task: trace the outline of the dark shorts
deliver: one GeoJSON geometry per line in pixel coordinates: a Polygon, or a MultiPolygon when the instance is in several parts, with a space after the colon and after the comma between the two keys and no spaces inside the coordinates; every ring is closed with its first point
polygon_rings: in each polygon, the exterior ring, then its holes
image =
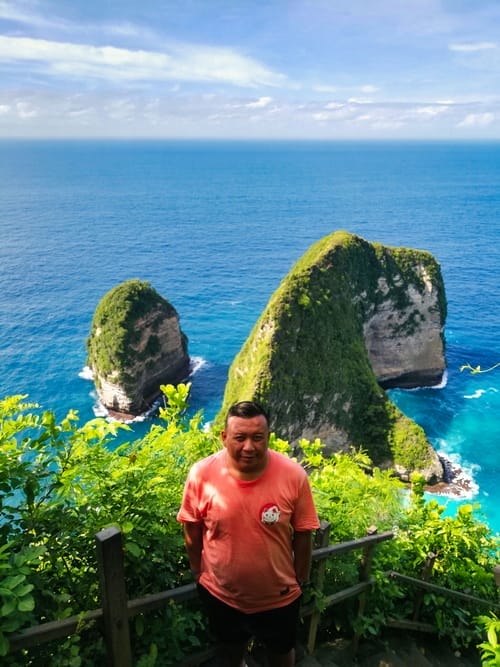
{"type": "Polygon", "coordinates": [[[262,612],[246,614],[224,603],[214,596],[200,584],[197,584],[198,592],[206,611],[209,622],[210,628],[217,641],[224,644],[244,643],[253,637],[264,644],[271,652],[278,654],[286,654],[295,646],[299,616],[300,598],[286,606],[262,612]]]}

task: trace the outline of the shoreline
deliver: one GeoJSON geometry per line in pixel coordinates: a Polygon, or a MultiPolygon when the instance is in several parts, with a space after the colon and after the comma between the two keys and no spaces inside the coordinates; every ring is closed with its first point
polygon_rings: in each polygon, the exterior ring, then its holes
{"type": "Polygon", "coordinates": [[[472,478],[468,476],[460,466],[443,455],[438,455],[443,465],[444,473],[444,481],[431,485],[426,485],[423,489],[427,492],[437,495],[450,497],[456,499],[461,499],[472,498],[477,492],[477,487],[472,478]]]}

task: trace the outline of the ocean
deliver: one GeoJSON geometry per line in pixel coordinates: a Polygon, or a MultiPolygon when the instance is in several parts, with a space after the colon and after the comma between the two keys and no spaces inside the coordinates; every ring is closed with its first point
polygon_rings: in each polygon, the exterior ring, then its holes
{"type": "MultiPolygon", "coordinates": [[[[451,513],[460,502],[480,502],[484,518],[494,531],[500,531],[500,367],[488,370],[500,361],[500,291],[497,283],[500,264],[500,143],[404,142],[14,141],[0,141],[0,397],[22,393],[62,418],[71,407],[78,410],[83,423],[99,412],[92,382],[87,378],[85,342],[97,303],[108,290],[130,277],[146,280],[177,309],[196,369],[192,376],[191,409],[202,409],[208,422],[220,406],[229,365],[283,277],[313,242],[341,228],[372,241],[430,251],[441,264],[448,302],[446,329],[447,378],[440,388],[390,392],[404,412],[422,425],[436,449],[462,468],[469,480],[470,490],[461,499],[438,497],[451,513]],[[468,364],[482,371],[474,374],[460,368],[468,364]]],[[[135,423],[133,437],[140,437],[150,423],[135,423]]]]}

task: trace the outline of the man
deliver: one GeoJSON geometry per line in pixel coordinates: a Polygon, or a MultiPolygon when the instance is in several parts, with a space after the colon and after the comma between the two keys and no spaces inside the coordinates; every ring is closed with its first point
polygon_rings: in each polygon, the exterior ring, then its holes
{"type": "Polygon", "coordinates": [[[253,401],[243,401],[232,406],[228,412],[222,436],[224,449],[196,463],[190,471],[186,482],[182,504],[177,519],[183,523],[186,547],[191,569],[207,612],[211,629],[217,639],[224,667],[240,667],[244,665],[244,655],[249,639],[253,636],[265,644],[270,667],[292,667],[295,663],[295,644],[301,586],[309,580],[312,548],[312,532],[319,524],[307,476],[303,468],[286,456],[269,449],[269,419],[264,409],[253,401]]]}

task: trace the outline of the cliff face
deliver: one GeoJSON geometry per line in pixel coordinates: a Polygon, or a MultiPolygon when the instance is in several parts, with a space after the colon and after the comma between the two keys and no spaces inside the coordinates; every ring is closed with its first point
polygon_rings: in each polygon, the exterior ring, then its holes
{"type": "Polygon", "coordinates": [[[100,400],[105,407],[119,415],[136,415],[145,411],[159,394],[161,384],[179,382],[189,373],[189,358],[187,350],[187,338],[180,329],[178,314],[171,304],[158,294],[148,283],[130,279],[114,288],[103,297],[95,312],[89,337],[87,341],[88,363],[93,372],[97,392],[100,400]]]}
{"type": "Polygon", "coordinates": [[[380,304],[374,304],[363,324],[363,334],[370,363],[379,383],[386,388],[393,387],[410,388],[435,385],[440,382],[444,371],[443,315],[439,303],[442,293],[442,286],[435,285],[428,274],[425,266],[416,264],[415,269],[422,285],[418,290],[411,284],[407,285],[408,304],[400,307],[392,301],[390,288],[385,278],[379,279],[379,290],[383,299],[380,304]]]}
{"type": "Polygon", "coordinates": [[[420,470],[429,481],[442,478],[442,466],[420,427],[403,415],[389,399],[382,386],[411,386],[439,383],[445,366],[442,332],[446,315],[444,287],[438,263],[428,252],[371,244],[348,232],[337,232],[320,241],[309,249],[280,285],[230,368],[219,423],[230,404],[238,400],[254,398],[269,406],[273,430],[296,445],[303,438],[320,438],[331,451],[363,446],[377,465],[395,468],[404,479],[413,470],[420,470]]]}

